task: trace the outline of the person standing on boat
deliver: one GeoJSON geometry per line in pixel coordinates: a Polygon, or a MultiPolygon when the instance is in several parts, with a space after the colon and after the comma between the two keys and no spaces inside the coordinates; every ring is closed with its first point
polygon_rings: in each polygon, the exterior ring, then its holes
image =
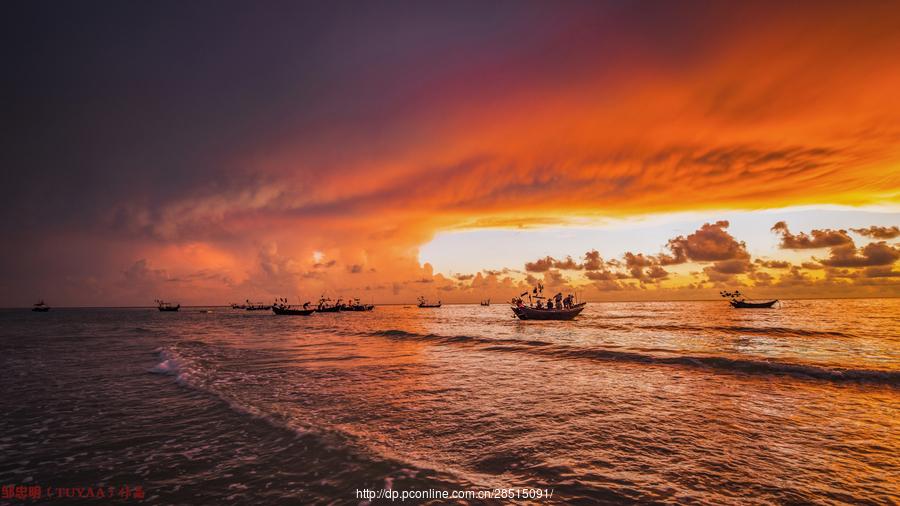
{"type": "Polygon", "coordinates": [[[562,309],[563,308],[562,301],[563,298],[561,292],[560,292],[555,295],[555,296],[556,305],[554,306],[558,309],[562,309]]]}

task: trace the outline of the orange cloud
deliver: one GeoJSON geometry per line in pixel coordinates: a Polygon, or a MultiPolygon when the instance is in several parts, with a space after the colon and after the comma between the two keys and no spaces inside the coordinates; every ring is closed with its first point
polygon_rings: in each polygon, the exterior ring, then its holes
{"type": "MultiPolygon", "coordinates": [[[[323,291],[374,294],[381,300],[408,301],[423,292],[452,292],[471,298],[474,285],[505,291],[529,280],[518,273],[478,273],[471,279],[446,279],[419,262],[418,248],[440,230],[482,227],[537,227],[579,220],[683,211],[747,210],[809,204],[900,204],[900,58],[897,4],[870,2],[861,4],[711,6],[704,16],[678,15],[664,28],[643,25],[644,16],[623,5],[622,20],[586,3],[555,15],[531,15],[521,32],[534,37],[511,44],[487,45],[462,57],[419,49],[430,58],[394,62],[403,72],[385,73],[381,60],[359,57],[345,81],[335,78],[335,89],[351,88],[349,93],[288,98],[260,109],[277,111],[270,123],[249,121],[233,146],[214,136],[190,144],[205,172],[166,175],[162,189],[134,183],[102,201],[84,221],[91,225],[56,243],[25,231],[15,236],[40,262],[20,253],[4,255],[9,301],[30,285],[54,287],[54,279],[72,279],[71,298],[89,291],[98,303],[136,302],[170,294],[197,303],[265,296],[317,295],[323,291]],[[59,273],[47,268],[66,242],[77,250],[59,273]],[[321,101],[334,109],[307,111],[306,106],[321,101]],[[378,97],[366,107],[352,107],[370,94],[378,97]]],[[[525,271],[542,274],[545,285],[592,281],[597,289],[639,289],[644,285],[696,290],[712,283],[759,282],[774,288],[822,283],[805,261],[777,278],[761,269],[785,269],[773,263],[752,263],[744,243],[729,235],[727,222],[711,222],[689,235],[674,237],[658,255],[627,252],[620,260],[603,261],[595,250],[580,258],[542,258],[525,266],[525,271]],[[698,269],[687,282],[681,268],[698,269]]],[[[896,247],[880,242],[857,248],[845,230],[819,230],[792,235],[785,224],[776,224],[784,249],[834,248],[814,266],[863,272],[890,283],[896,247]]],[[[154,142],[146,165],[169,166],[161,153],[181,139],[154,142]]],[[[128,155],[92,180],[113,180],[127,163],[141,164],[140,155],[128,155]]],[[[851,230],[880,241],[898,237],[897,226],[851,230]]],[[[242,124],[244,117],[214,114],[213,118],[242,124]]],[[[439,46],[455,48],[464,42],[453,40],[439,46]]],[[[20,192],[32,201],[41,191],[20,192]]]]}

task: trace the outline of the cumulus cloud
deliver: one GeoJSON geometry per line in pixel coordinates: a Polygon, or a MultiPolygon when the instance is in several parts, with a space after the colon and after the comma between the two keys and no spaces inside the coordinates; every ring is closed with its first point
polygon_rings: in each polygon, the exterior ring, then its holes
{"type": "Polygon", "coordinates": [[[524,269],[528,272],[541,273],[549,271],[550,269],[571,270],[580,270],[583,268],[581,264],[576,263],[570,255],[563,260],[558,260],[550,256],[546,256],[533,262],[527,262],[524,269]]]}
{"type": "Polygon", "coordinates": [[[852,238],[847,234],[846,230],[833,230],[829,229],[817,230],[812,230],[810,234],[802,233],[796,234],[792,234],[784,221],[779,221],[770,229],[781,236],[780,247],[784,249],[814,249],[853,244],[852,238]]]}
{"type": "Polygon", "coordinates": [[[851,228],[850,230],[858,234],[876,239],[886,240],[900,237],[900,227],[896,226],[871,226],[867,228],[851,228]]]}
{"type": "Polygon", "coordinates": [[[854,268],[880,266],[890,265],[900,259],[900,247],[892,246],[883,241],[871,243],[862,248],[857,248],[852,244],[848,244],[835,247],[830,250],[830,254],[828,258],[819,260],[821,264],[831,267],[843,267],[854,268]]]}
{"type": "Polygon", "coordinates": [[[729,221],[721,220],[714,223],[706,223],[699,229],[686,237],[680,236],[669,241],[667,247],[673,254],[660,257],[660,264],[665,265],[683,263],[687,261],[700,262],[739,259],[749,259],[745,243],[739,242],[726,230],[729,226],[729,221]]]}
{"type": "Polygon", "coordinates": [[[756,259],[755,262],[756,264],[766,268],[775,269],[787,269],[791,267],[791,263],[787,261],[774,260],[760,259],[756,259]]]}

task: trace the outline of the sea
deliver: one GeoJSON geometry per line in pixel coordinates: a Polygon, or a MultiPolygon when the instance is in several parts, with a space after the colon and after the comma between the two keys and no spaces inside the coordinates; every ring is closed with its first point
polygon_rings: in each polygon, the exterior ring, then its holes
{"type": "Polygon", "coordinates": [[[519,321],[507,305],[447,305],[434,310],[409,305],[379,306],[373,311],[291,317],[219,307],[184,307],[178,312],[159,312],[155,308],[25,310],[0,310],[0,464],[1,504],[645,504],[898,504],[900,500],[900,299],[868,300],[787,300],[771,310],[734,310],[724,301],[593,303],[574,321],[519,321]]]}

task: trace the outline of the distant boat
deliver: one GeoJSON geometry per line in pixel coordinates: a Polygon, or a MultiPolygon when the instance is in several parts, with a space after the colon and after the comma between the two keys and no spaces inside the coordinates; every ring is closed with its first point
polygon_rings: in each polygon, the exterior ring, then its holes
{"type": "Polygon", "coordinates": [[[277,315],[292,315],[309,316],[316,310],[309,308],[310,303],[308,302],[301,307],[288,304],[287,299],[282,298],[272,305],[272,311],[277,315]]]}
{"type": "Polygon", "coordinates": [[[246,305],[244,304],[242,304],[232,303],[231,306],[232,309],[246,309],[246,305]]]}
{"type": "Polygon", "coordinates": [[[777,299],[769,301],[757,302],[747,301],[739,291],[729,292],[731,291],[721,291],[720,295],[725,298],[730,298],[729,303],[734,308],[755,308],[759,309],[764,308],[772,308],[778,301],[777,299]]]}
{"type": "Polygon", "coordinates": [[[342,299],[339,298],[333,305],[331,299],[323,296],[320,300],[315,310],[318,312],[340,312],[343,308],[342,299]]]}
{"type": "Polygon", "coordinates": [[[162,312],[172,312],[177,311],[181,308],[179,303],[174,303],[163,301],[158,299],[155,301],[158,305],[158,310],[162,312]]]}
{"type": "Polygon", "coordinates": [[[733,308],[770,308],[779,301],[777,300],[778,299],[764,302],[748,302],[744,300],[733,300],[729,301],[733,308]]]}
{"type": "Polygon", "coordinates": [[[423,297],[418,297],[418,303],[417,307],[422,308],[441,308],[441,301],[439,300],[435,303],[430,303],[423,297]]]}
{"type": "Polygon", "coordinates": [[[272,304],[267,304],[260,302],[250,302],[248,298],[245,305],[243,305],[243,309],[250,311],[267,311],[272,309],[272,304]]]}
{"type": "Polygon", "coordinates": [[[32,311],[37,312],[47,312],[51,309],[50,308],[43,300],[40,300],[40,301],[34,304],[32,308],[32,311]]]}
{"type": "Polygon", "coordinates": [[[490,306],[491,303],[489,297],[488,299],[482,300],[480,303],[481,306],[490,306]]]}
{"type": "Polygon", "coordinates": [[[359,298],[355,298],[352,302],[345,305],[342,308],[343,311],[355,311],[359,312],[364,311],[371,311],[376,307],[372,304],[362,304],[359,298]]]}

